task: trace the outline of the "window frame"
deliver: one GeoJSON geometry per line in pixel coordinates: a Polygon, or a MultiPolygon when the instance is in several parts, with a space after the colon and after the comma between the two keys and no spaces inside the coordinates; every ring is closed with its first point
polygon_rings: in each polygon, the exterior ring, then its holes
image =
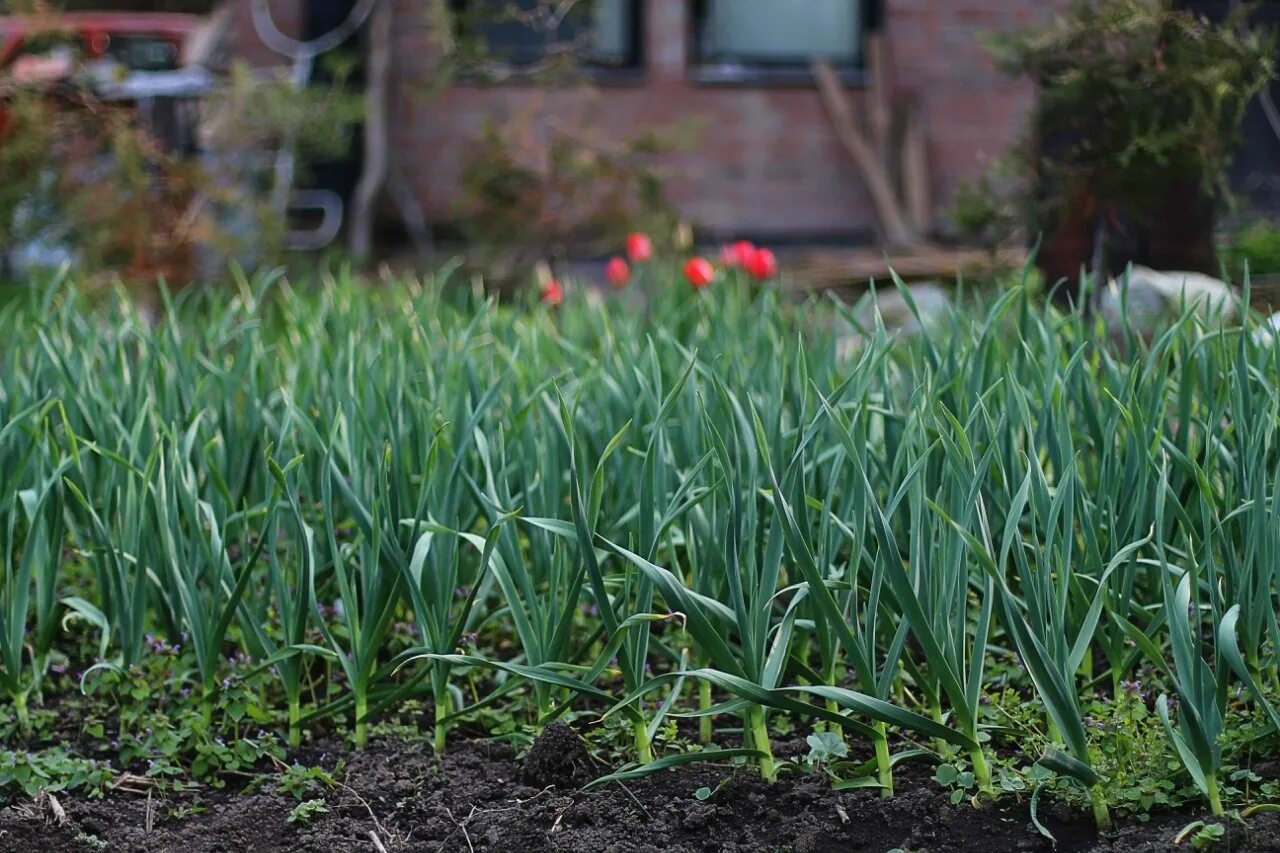
{"type": "MultiPolygon", "coordinates": [[[[575,58],[574,69],[594,82],[605,84],[639,82],[647,73],[644,0],[619,0],[625,4],[628,27],[626,57],[616,63],[591,56],[589,51],[575,58]]],[[[539,62],[523,63],[508,62],[502,56],[494,56],[492,60],[510,73],[501,77],[502,83],[538,82],[539,62]]],[[[466,26],[465,14],[469,5],[468,0],[449,0],[449,10],[454,15],[455,27],[466,26]]],[[[466,72],[459,82],[484,82],[487,76],[479,72],[466,72]]]]}
{"type": "MultiPolygon", "coordinates": [[[[694,83],[712,85],[813,85],[814,77],[807,61],[775,62],[743,60],[731,65],[717,63],[708,59],[703,41],[704,24],[709,14],[709,0],[691,0],[688,10],[689,60],[688,77],[694,83]]],[[[883,0],[846,0],[859,4],[862,43],[857,62],[835,64],[835,71],[843,83],[855,85],[865,85],[867,81],[866,42],[869,36],[882,30],[883,0]]]]}

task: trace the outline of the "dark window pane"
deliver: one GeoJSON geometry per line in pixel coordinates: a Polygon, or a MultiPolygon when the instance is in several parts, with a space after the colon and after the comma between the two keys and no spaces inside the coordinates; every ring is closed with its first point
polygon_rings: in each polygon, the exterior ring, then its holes
{"type": "Polygon", "coordinates": [[[635,0],[581,0],[564,12],[562,4],[540,0],[472,0],[464,4],[464,26],[481,40],[486,51],[495,58],[517,66],[533,65],[553,55],[569,56],[584,61],[618,66],[638,64],[638,54],[635,21],[635,0]]]}

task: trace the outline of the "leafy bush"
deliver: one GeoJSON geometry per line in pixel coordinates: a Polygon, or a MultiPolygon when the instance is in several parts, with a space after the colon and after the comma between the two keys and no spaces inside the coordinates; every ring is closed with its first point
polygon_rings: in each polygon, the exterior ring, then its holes
{"type": "Polygon", "coordinates": [[[1247,7],[1225,22],[1212,24],[1188,11],[1175,9],[1165,0],[1072,0],[1067,13],[1046,27],[991,39],[1001,66],[1006,72],[1027,77],[1038,83],[1038,97],[1030,125],[1046,145],[1036,167],[1047,172],[1049,183],[1082,182],[1103,202],[1144,201],[1170,175],[1196,177],[1208,190],[1222,173],[1236,141],[1246,106],[1274,74],[1274,39],[1267,32],[1240,28],[1247,7]]]}
{"type": "MultiPolygon", "coordinates": [[[[69,256],[85,280],[108,281],[117,274],[136,284],[149,284],[159,276],[180,284],[194,279],[203,259],[214,258],[266,263],[281,258],[285,223],[268,201],[272,186],[271,153],[283,137],[295,137],[300,168],[346,150],[363,109],[359,97],[345,91],[345,80],[353,69],[349,57],[326,56],[334,69],[332,84],[296,93],[286,78],[264,78],[241,63],[234,64],[224,83],[206,98],[197,134],[202,156],[167,150],[141,125],[132,107],[100,102],[78,78],[55,88],[6,86],[0,120],[0,168],[7,177],[0,187],[0,247],[21,257],[23,246],[37,246],[42,257],[69,256]]],[[[0,264],[14,258],[0,251],[0,264]]]]}
{"type": "Polygon", "coordinates": [[[1224,260],[1235,281],[1242,281],[1246,266],[1251,275],[1271,275],[1280,274],[1280,227],[1266,221],[1258,221],[1249,225],[1231,237],[1224,251],[1224,260]]]}
{"type": "Polygon", "coordinates": [[[596,58],[588,38],[593,3],[546,0],[486,0],[465,4],[456,12],[430,11],[432,28],[446,34],[444,54],[427,85],[436,92],[457,79],[475,85],[518,78],[530,86],[518,107],[503,117],[487,119],[464,158],[454,224],[467,244],[469,257],[490,281],[511,287],[538,261],[565,256],[570,250],[602,252],[619,244],[628,232],[640,228],[667,235],[675,228],[675,210],[667,200],[661,155],[693,145],[704,122],[692,118],[666,127],[621,131],[602,122],[600,106],[607,95],[594,84],[590,71],[596,58]],[[523,29],[538,48],[518,51],[522,56],[510,57],[484,35],[495,28],[502,30],[523,29]]]}
{"type": "Polygon", "coordinates": [[[625,235],[638,226],[669,234],[675,224],[675,212],[666,200],[660,172],[654,166],[655,155],[671,144],[651,133],[617,144],[583,128],[592,139],[551,131],[549,141],[521,144],[531,133],[525,121],[517,120],[501,126],[491,122],[476,141],[463,170],[459,210],[462,235],[491,276],[504,279],[525,271],[539,258],[565,255],[570,248],[617,246],[625,235]]]}
{"type": "Polygon", "coordinates": [[[1167,0],[1073,0],[1049,25],[995,35],[988,40],[1001,70],[1034,83],[1037,95],[1020,149],[999,168],[1018,177],[1015,184],[970,188],[960,197],[961,231],[1009,235],[1009,217],[1050,240],[1062,229],[1070,240],[1085,240],[1083,257],[1051,258],[1050,264],[1075,266],[1092,260],[1104,266],[1134,260],[1153,266],[1167,263],[1160,253],[1180,257],[1184,269],[1211,262],[1212,209],[1223,194],[1223,174],[1237,143],[1247,105],[1275,74],[1275,33],[1247,26],[1249,3],[1223,21],[1211,22],[1167,0]]]}

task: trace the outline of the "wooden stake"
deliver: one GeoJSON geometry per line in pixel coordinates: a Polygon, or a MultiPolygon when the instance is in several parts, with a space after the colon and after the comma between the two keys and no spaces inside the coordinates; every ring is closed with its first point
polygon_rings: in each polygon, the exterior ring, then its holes
{"type": "Polygon", "coordinates": [[[890,160],[892,155],[891,144],[893,117],[893,70],[889,46],[883,33],[872,33],[867,37],[866,50],[867,61],[866,65],[870,78],[869,121],[872,139],[878,160],[887,174],[892,175],[890,160]]]}
{"type": "Polygon", "coordinates": [[[902,145],[902,181],[907,210],[913,227],[921,235],[929,233],[932,226],[932,207],[931,180],[927,148],[927,135],[921,103],[918,98],[912,98],[905,109],[902,145]]]}
{"type": "Polygon", "coordinates": [[[882,162],[873,150],[872,145],[857,127],[843,87],[829,61],[815,58],[812,62],[812,68],[824,105],[837,136],[852,158],[862,175],[875,206],[883,240],[889,248],[900,248],[914,244],[918,239],[904,215],[891,179],[882,162]]]}

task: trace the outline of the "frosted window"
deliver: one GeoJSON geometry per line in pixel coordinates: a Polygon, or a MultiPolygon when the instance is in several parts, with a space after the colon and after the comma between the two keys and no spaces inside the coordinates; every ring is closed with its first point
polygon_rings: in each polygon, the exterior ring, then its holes
{"type": "Polygon", "coordinates": [[[603,57],[624,59],[630,53],[632,40],[630,4],[624,0],[596,0],[592,14],[594,19],[593,36],[593,46],[596,53],[603,57]]]}
{"type": "Polygon", "coordinates": [[[840,64],[853,64],[860,60],[861,22],[860,4],[854,0],[707,0],[703,34],[704,53],[707,59],[714,61],[738,61],[781,64],[807,62],[812,56],[820,56],[840,64]]]}

